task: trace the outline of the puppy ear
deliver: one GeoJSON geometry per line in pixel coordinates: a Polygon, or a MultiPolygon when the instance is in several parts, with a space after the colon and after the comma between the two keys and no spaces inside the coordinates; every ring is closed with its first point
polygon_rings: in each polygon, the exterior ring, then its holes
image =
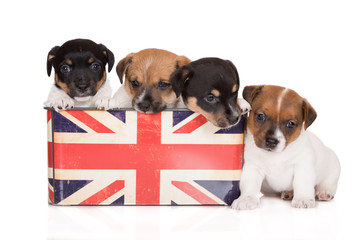
{"type": "Polygon", "coordinates": [[[188,81],[192,76],[193,72],[191,68],[188,63],[188,65],[185,65],[177,70],[171,75],[170,80],[173,90],[175,92],[177,99],[181,94],[181,93],[184,88],[186,81],[188,81]]]}
{"type": "Polygon", "coordinates": [[[191,60],[184,56],[178,56],[176,60],[176,62],[175,69],[179,69],[181,67],[191,62],[191,60]]]}
{"type": "Polygon", "coordinates": [[[225,60],[229,63],[230,68],[231,67],[235,74],[237,80],[237,84],[240,85],[240,81],[237,69],[233,63],[229,60],[225,60]]]}
{"type": "Polygon", "coordinates": [[[251,105],[256,96],[261,92],[264,86],[262,85],[258,86],[246,86],[243,91],[243,98],[251,105]]]}
{"type": "Polygon", "coordinates": [[[117,64],[116,71],[122,85],[123,81],[123,78],[129,65],[132,61],[132,56],[135,54],[131,53],[130,53],[117,64]]]}
{"type": "Polygon", "coordinates": [[[49,52],[47,58],[47,73],[49,77],[50,77],[53,64],[56,54],[59,48],[59,46],[56,46],[52,48],[49,52]]]}
{"type": "Polygon", "coordinates": [[[305,130],[314,122],[317,116],[317,114],[313,107],[312,107],[306,99],[304,99],[302,105],[303,109],[304,123],[305,130]]]}
{"type": "Polygon", "coordinates": [[[108,72],[110,72],[111,71],[114,64],[114,60],[115,61],[114,55],[106,46],[102,44],[98,44],[101,49],[102,49],[105,56],[107,60],[108,64],[108,72]]]}

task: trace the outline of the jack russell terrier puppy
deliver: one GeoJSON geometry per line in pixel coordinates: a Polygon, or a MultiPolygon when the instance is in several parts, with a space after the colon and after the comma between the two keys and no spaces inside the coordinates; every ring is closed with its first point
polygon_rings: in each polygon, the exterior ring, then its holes
{"type": "Polygon", "coordinates": [[[116,70],[121,83],[123,83],[123,79],[125,75],[125,82],[114,95],[115,100],[118,108],[123,107],[127,108],[132,107],[139,112],[148,113],[156,113],[168,108],[172,108],[176,107],[180,99],[175,95],[170,82],[170,77],[173,72],[180,67],[190,62],[190,60],[184,56],[179,56],[169,51],[158,49],[145,49],[136,53],[130,53],[118,63],[116,70]]]}
{"type": "Polygon", "coordinates": [[[177,97],[182,97],[184,103],[189,109],[202,115],[214,125],[220,128],[229,128],[237,124],[240,120],[241,116],[250,110],[250,105],[243,99],[238,99],[238,91],[240,86],[240,82],[237,70],[232,61],[215,58],[202,58],[185,65],[174,72],[171,78],[171,83],[177,97]]]}
{"type": "Polygon", "coordinates": [[[66,109],[76,107],[94,107],[108,109],[114,107],[114,100],[111,99],[111,87],[107,78],[105,66],[108,64],[108,72],[110,72],[114,63],[114,56],[112,52],[102,44],[97,44],[89,39],[77,39],[68,41],[61,46],[55,46],[49,51],[47,59],[47,72],[50,77],[52,68],[55,70],[55,83],[52,87],[49,94],[48,99],[45,103],[45,107],[52,107],[56,110],[61,109],[66,109]]]}
{"type": "Polygon", "coordinates": [[[243,92],[244,99],[248,101],[252,107],[247,124],[247,132],[245,140],[244,165],[240,183],[241,196],[232,203],[232,209],[253,209],[259,207],[259,199],[260,191],[265,194],[278,194],[283,200],[292,200],[292,206],[298,208],[308,208],[315,207],[315,199],[322,201],[331,200],[335,195],[340,172],[340,163],[335,153],[324,145],[316,136],[307,130],[317,116],[316,112],[306,99],[302,98],[294,91],[283,87],[267,85],[263,86],[246,86],[243,92]]]}

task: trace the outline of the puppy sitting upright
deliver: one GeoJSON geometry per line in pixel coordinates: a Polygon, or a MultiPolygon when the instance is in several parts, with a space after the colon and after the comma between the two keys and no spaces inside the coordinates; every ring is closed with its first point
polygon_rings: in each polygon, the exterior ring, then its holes
{"type": "Polygon", "coordinates": [[[280,194],[282,199],[292,200],[292,206],[299,208],[309,208],[315,206],[315,197],[319,200],[331,200],[336,192],[340,169],[338,158],[332,150],[324,146],[322,142],[313,134],[306,130],[313,122],[317,115],[314,109],[307,101],[292,90],[281,87],[280,86],[249,86],[244,89],[243,96],[251,105],[252,109],[247,124],[247,131],[244,156],[245,162],[240,182],[241,196],[233,202],[232,209],[252,209],[259,206],[259,195],[261,190],[264,194],[280,194]]]}
{"type": "Polygon", "coordinates": [[[177,97],[181,95],[186,106],[193,111],[201,114],[209,120],[214,125],[221,128],[228,128],[238,123],[240,119],[240,116],[250,110],[250,105],[242,99],[238,99],[238,91],[240,82],[237,70],[231,61],[224,60],[217,58],[204,58],[194,61],[180,68],[172,75],[171,82],[172,85],[177,97]]]}
{"type": "Polygon", "coordinates": [[[84,39],[76,39],[68,41],[61,46],[56,46],[49,51],[47,61],[47,72],[50,77],[52,66],[55,71],[55,82],[50,91],[48,99],[44,104],[48,107],[53,107],[57,110],[75,107],[83,107],[112,108],[111,92],[111,88],[106,77],[105,65],[108,64],[108,71],[110,72],[114,63],[114,54],[102,44],[97,44],[90,40],[84,39]]]}
{"type": "Polygon", "coordinates": [[[163,50],[157,49],[146,49],[139,52],[129,54],[119,62],[116,69],[121,83],[123,83],[123,79],[125,74],[125,84],[121,86],[114,96],[114,98],[117,102],[118,107],[133,107],[138,111],[145,113],[156,113],[161,111],[166,108],[170,108],[175,107],[179,101],[172,89],[170,82],[170,77],[173,72],[180,67],[190,62],[188,58],[163,50]]]}

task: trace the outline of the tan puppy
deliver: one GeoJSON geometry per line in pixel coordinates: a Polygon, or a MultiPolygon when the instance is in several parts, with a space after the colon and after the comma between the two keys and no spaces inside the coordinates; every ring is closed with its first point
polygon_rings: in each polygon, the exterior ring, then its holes
{"type": "Polygon", "coordinates": [[[118,63],[116,70],[121,83],[123,83],[123,79],[125,74],[125,82],[114,95],[114,99],[118,102],[119,107],[134,107],[137,111],[145,113],[154,113],[159,112],[166,108],[176,107],[179,101],[179,99],[173,91],[170,81],[170,77],[173,72],[180,67],[190,62],[190,60],[184,56],[179,56],[166,50],[154,49],[146,49],[136,53],[132,53],[128,55],[118,63]]]}
{"type": "Polygon", "coordinates": [[[326,201],[331,200],[335,195],[340,172],[340,166],[339,161],[335,153],[324,145],[316,136],[307,130],[316,118],[317,114],[307,100],[298,95],[295,91],[283,87],[266,85],[264,86],[249,86],[244,89],[243,96],[250,104],[252,108],[247,124],[247,134],[245,140],[245,147],[244,156],[245,162],[240,182],[241,196],[231,204],[234,209],[252,209],[259,206],[259,197],[260,191],[266,194],[278,194],[283,199],[292,201],[292,206],[299,208],[309,208],[315,206],[315,199],[326,201]]]}

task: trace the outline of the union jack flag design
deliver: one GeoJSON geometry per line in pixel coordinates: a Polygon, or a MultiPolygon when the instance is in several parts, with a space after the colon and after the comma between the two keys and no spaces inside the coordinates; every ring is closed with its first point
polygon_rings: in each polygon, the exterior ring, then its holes
{"type": "Polygon", "coordinates": [[[131,110],[102,111],[98,110],[75,110],[59,111],[47,110],[48,132],[48,163],[49,185],[49,202],[58,205],[220,205],[231,204],[240,194],[238,186],[242,168],[244,119],[232,128],[223,130],[212,125],[201,115],[188,111],[166,111],[156,114],[144,114],[131,110]]]}

